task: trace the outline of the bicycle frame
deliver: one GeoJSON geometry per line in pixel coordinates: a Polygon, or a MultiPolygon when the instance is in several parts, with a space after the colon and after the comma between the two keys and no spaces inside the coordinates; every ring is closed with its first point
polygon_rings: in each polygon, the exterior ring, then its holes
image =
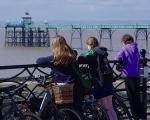
{"type": "Polygon", "coordinates": [[[45,90],[45,92],[44,92],[44,96],[41,103],[41,102],[40,109],[38,110],[38,116],[40,116],[41,117],[44,114],[45,111],[44,111],[46,108],[50,107],[51,109],[50,110],[52,110],[50,112],[52,112],[52,114],[54,114],[54,115],[58,113],[58,109],[56,108],[56,105],[53,103],[52,98],[49,92],[49,90],[47,89],[45,90]],[[52,109],[53,108],[53,109],[52,109]]]}
{"type": "Polygon", "coordinates": [[[2,91],[8,95],[6,96],[5,96],[1,99],[0,103],[1,107],[0,106],[1,110],[0,108],[1,116],[2,120],[4,115],[6,118],[8,113],[8,115],[9,115],[13,114],[14,115],[10,117],[14,117],[17,118],[18,117],[22,119],[24,118],[24,116],[21,109],[19,107],[16,103],[14,99],[15,98],[13,98],[17,91],[23,88],[24,86],[24,85],[17,88],[13,90],[12,87],[14,88],[13,84],[12,86],[9,86],[4,89],[8,88],[7,89],[6,91],[2,91]],[[2,109],[8,107],[6,106],[10,106],[9,110],[3,115],[2,116],[2,112],[3,114],[2,109]],[[3,101],[6,99],[10,99],[10,102],[3,105],[3,101]],[[9,87],[10,89],[11,90],[14,92],[9,91],[9,87]]]}

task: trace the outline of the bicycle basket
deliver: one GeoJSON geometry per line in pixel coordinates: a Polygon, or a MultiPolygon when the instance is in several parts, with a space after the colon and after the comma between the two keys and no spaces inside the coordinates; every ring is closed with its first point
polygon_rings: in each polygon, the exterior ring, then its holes
{"type": "Polygon", "coordinates": [[[60,104],[73,103],[73,88],[74,84],[66,84],[64,85],[56,85],[52,86],[52,90],[54,98],[54,100],[56,104],[60,104]]]}

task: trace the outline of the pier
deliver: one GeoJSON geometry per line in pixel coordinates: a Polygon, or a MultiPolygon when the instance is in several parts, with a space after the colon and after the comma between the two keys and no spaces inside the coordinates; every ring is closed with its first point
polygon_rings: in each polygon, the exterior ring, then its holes
{"type": "Polygon", "coordinates": [[[96,32],[100,43],[107,40],[108,42],[109,40],[109,48],[107,48],[111,51],[113,51],[113,38],[116,31],[125,30],[131,30],[136,41],[143,41],[146,47],[146,50],[149,51],[149,43],[148,45],[150,30],[150,25],[143,24],[121,25],[117,24],[115,25],[111,24],[109,25],[105,24],[95,25],[52,25],[46,22],[44,23],[39,24],[35,24],[32,20],[32,18],[28,12],[26,12],[24,17],[22,17],[22,22],[19,24],[15,24],[7,23],[5,27],[5,46],[8,47],[50,47],[50,41],[54,36],[58,34],[62,31],[69,31],[68,34],[68,36],[72,36],[70,38],[70,46],[77,48],[73,46],[74,42],[74,41],[78,41],[78,47],[79,49],[83,49],[83,37],[85,33],[86,35],[86,31],[90,30],[92,32],[96,32]]]}

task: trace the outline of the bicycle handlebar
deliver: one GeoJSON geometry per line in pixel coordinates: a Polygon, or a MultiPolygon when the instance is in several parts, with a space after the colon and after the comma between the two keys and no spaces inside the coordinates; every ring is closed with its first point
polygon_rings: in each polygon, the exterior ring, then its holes
{"type": "Polygon", "coordinates": [[[28,85],[26,84],[22,84],[22,85],[17,87],[16,85],[10,85],[2,87],[0,91],[5,93],[11,96],[13,96],[17,94],[18,95],[23,91],[23,87],[24,88],[28,85]]]}
{"type": "Polygon", "coordinates": [[[37,75],[39,76],[33,76],[28,79],[32,79],[39,83],[39,86],[45,87],[49,84],[54,83],[54,81],[52,79],[53,75],[45,76],[37,75]]]}

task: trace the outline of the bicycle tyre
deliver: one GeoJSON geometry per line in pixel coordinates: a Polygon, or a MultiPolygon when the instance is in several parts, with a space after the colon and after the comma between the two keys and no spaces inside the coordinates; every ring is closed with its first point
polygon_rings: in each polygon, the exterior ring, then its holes
{"type": "Polygon", "coordinates": [[[97,106],[96,104],[99,115],[99,120],[110,120],[107,112],[105,109],[105,107],[104,109],[101,105],[97,104],[97,106]]]}
{"type": "Polygon", "coordinates": [[[113,101],[113,105],[117,115],[118,119],[119,120],[123,120],[127,119],[128,120],[132,120],[132,117],[127,107],[123,101],[118,97],[116,96],[118,95],[114,95],[112,99],[113,101]]]}
{"type": "Polygon", "coordinates": [[[23,114],[23,119],[21,118],[17,118],[16,120],[42,120],[42,119],[38,117],[38,116],[31,112],[28,112],[23,114]]]}
{"type": "Polygon", "coordinates": [[[65,118],[60,120],[82,120],[82,118],[80,114],[74,109],[70,107],[62,107],[64,108],[60,108],[59,111],[63,113],[67,116],[66,118],[64,117],[65,118]]]}
{"type": "Polygon", "coordinates": [[[10,116],[9,118],[7,117],[8,118],[3,118],[3,120],[42,120],[42,119],[38,117],[38,116],[31,112],[27,112],[29,113],[25,113],[21,115],[14,117],[16,116],[10,116]]]}
{"type": "Polygon", "coordinates": [[[83,119],[86,120],[110,120],[108,115],[106,111],[101,105],[97,104],[96,103],[93,107],[91,104],[86,104],[83,108],[83,119]]]}

